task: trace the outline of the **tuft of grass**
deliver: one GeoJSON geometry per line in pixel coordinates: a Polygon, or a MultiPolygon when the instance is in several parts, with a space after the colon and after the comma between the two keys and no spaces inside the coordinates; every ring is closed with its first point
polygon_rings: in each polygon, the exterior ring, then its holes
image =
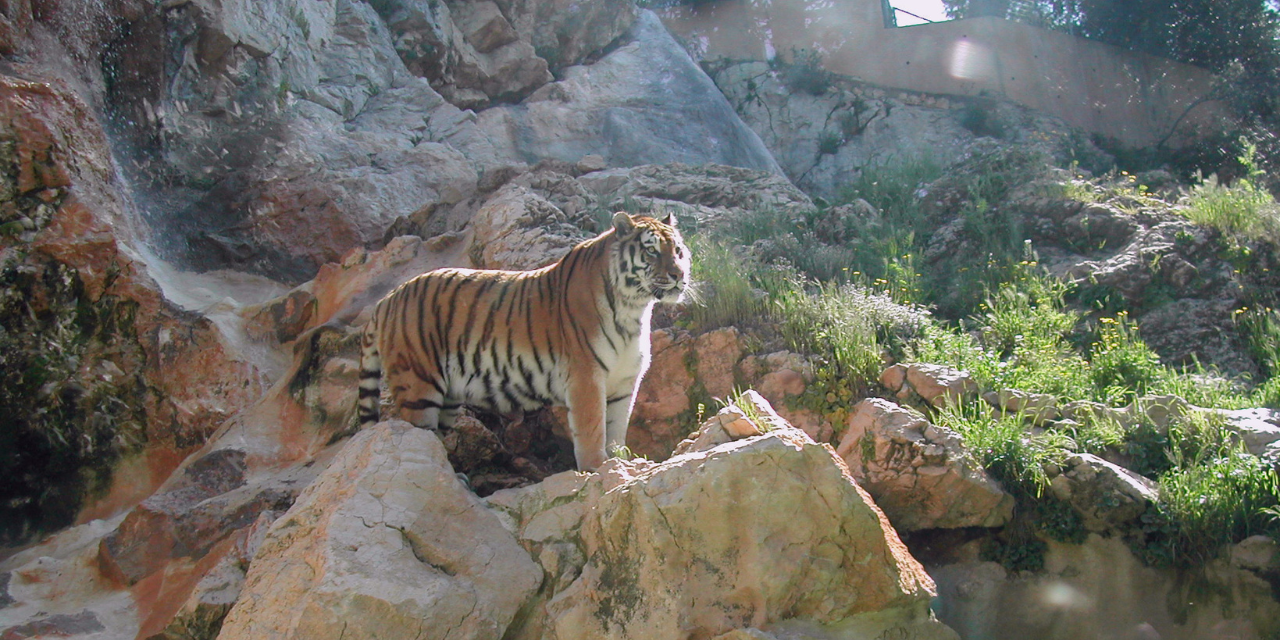
{"type": "Polygon", "coordinates": [[[1158,356],[1139,336],[1136,324],[1129,320],[1125,311],[1113,317],[1099,318],[1098,339],[1090,346],[1089,363],[1089,375],[1095,391],[1095,397],[1112,404],[1122,404],[1147,394],[1157,389],[1164,374],[1158,356]]]}
{"type": "Polygon", "coordinates": [[[1230,185],[1224,185],[1215,174],[1201,179],[1186,195],[1181,213],[1194,222],[1217,229],[1227,234],[1248,239],[1269,239],[1274,242],[1280,242],[1280,207],[1263,184],[1265,174],[1258,165],[1256,145],[1242,138],[1243,153],[1237,159],[1245,171],[1245,176],[1237,179],[1230,185]]]}
{"type": "Polygon", "coordinates": [[[1075,448],[1075,443],[1067,435],[1051,431],[1035,434],[1019,417],[994,417],[988,407],[979,400],[954,408],[944,408],[934,418],[936,423],[959,433],[968,449],[1004,488],[1020,500],[1040,497],[1050,482],[1044,469],[1048,465],[1062,465],[1075,448]]]}
{"type": "Polygon", "coordinates": [[[692,326],[700,330],[743,324],[756,325],[769,311],[769,294],[761,288],[762,281],[770,279],[772,275],[742,252],[697,236],[691,236],[689,240],[692,256],[691,275],[697,295],[697,303],[689,305],[689,313],[692,326]]]}
{"type": "Polygon", "coordinates": [[[1274,511],[1280,502],[1280,487],[1275,470],[1257,457],[1238,449],[1227,454],[1171,470],[1160,477],[1157,519],[1163,526],[1163,534],[1147,541],[1146,555],[1180,564],[1195,564],[1214,557],[1224,545],[1234,543],[1256,534],[1275,535],[1280,529],[1276,524],[1274,511]]]}

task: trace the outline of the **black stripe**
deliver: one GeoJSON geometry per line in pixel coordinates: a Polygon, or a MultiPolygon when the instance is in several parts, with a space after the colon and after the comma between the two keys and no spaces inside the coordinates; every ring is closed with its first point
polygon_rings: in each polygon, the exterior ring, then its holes
{"type": "Polygon", "coordinates": [[[411,410],[423,410],[431,408],[441,409],[444,405],[429,399],[424,398],[417,400],[406,401],[399,403],[403,408],[411,410]]]}
{"type": "Polygon", "coordinates": [[[376,389],[368,389],[361,387],[358,388],[359,398],[364,399],[364,398],[377,397],[380,395],[380,390],[376,389]]]}
{"type": "Polygon", "coordinates": [[[381,377],[381,370],[362,369],[360,373],[360,379],[364,380],[367,379],[377,379],[381,377]]]}
{"type": "Polygon", "coordinates": [[[628,395],[607,399],[607,404],[612,404],[621,401],[630,399],[632,397],[630,393],[628,395]]]}

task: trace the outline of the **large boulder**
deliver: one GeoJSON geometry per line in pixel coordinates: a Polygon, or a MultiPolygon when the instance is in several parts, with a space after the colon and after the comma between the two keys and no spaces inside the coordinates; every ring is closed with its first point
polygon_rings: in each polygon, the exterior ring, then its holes
{"type": "Polygon", "coordinates": [[[503,146],[515,150],[515,158],[552,158],[574,163],[587,154],[601,154],[610,166],[620,167],[677,162],[695,164],[716,163],[781,173],[778,166],[757,135],[742,123],[716,86],[667,31],[655,14],[643,10],[627,35],[627,42],[592,64],[566,67],[560,81],[543,86],[518,105],[490,108],[479,114],[479,126],[503,146]]]}
{"type": "Polygon", "coordinates": [[[836,453],[849,465],[852,475],[874,498],[897,529],[908,531],[921,529],[1000,526],[1012,519],[1014,499],[992,480],[967,451],[958,435],[949,429],[931,424],[919,413],[879,398],[862,400],[854,408],[836,453]]]}
{"type": "Polygon", "coordinates": [[[444,637],[442,630],[467,638],[502,639],[516,614],[542,581],[542,572],[488,509],[457,480],[437,436],[397,420],[360,432],[288,512],[273,524],[250,566],[242,594],[223,625],[221,638],[337,638],[354,636],[392,638],[444,637]]]}
{"type": "Polygon", "coordinates": [[[934,621],[928,609],[932,585],[878,510],[829,449],[782,422],[756,395],[749,413],[768,412],[761,429],[737,429],[744,415],[714,421],[708,428],[747,437],[703,449],[695,446],[663,463],[613,460],[596,475],[561,474],[533,487],[497,492],[488,499],[530,554],[540,558],[549,576],[526,622],[513,638],[613,638],[710,637],[752,627],[783,632],[794,638],[824,637],[817,629],[841,629],[858,637],[953,638],[952,632],[934,621]]]}

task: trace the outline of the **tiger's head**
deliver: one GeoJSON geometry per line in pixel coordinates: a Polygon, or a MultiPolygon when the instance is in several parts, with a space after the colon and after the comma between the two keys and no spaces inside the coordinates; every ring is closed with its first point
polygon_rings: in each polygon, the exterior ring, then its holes
{"type": "Polygon", "coordinates": [[[661,302],[679,302],[689,289],[691,255],[676,227],[674,215],[669,215],[662,221],[646,216],[632,216],[624,212],[617,212],[613,218],[614,232],[617,238],[616,266],[623,286],[637,295],[661,302]]]}

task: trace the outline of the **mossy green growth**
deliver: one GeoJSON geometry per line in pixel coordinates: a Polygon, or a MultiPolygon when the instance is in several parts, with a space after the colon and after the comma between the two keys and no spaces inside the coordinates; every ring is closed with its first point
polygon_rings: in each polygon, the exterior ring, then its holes
{"type": "Polygon", "coordinates": [[[136,340],[134,324],[136,305],[107,296],[91,301],[75,271],[57,262],[14,258],[0,267],[0,404],[6,411],[4,428],[0,430],[0,475],[7,479],[0,486],[0,546],[16,545],[38,534],[69,525],[85,499],[107,488],[114,462],[122,455],[138,449],[146,439],[144,403],[148,392],[139,372],[146,358],[136,340]]]}

